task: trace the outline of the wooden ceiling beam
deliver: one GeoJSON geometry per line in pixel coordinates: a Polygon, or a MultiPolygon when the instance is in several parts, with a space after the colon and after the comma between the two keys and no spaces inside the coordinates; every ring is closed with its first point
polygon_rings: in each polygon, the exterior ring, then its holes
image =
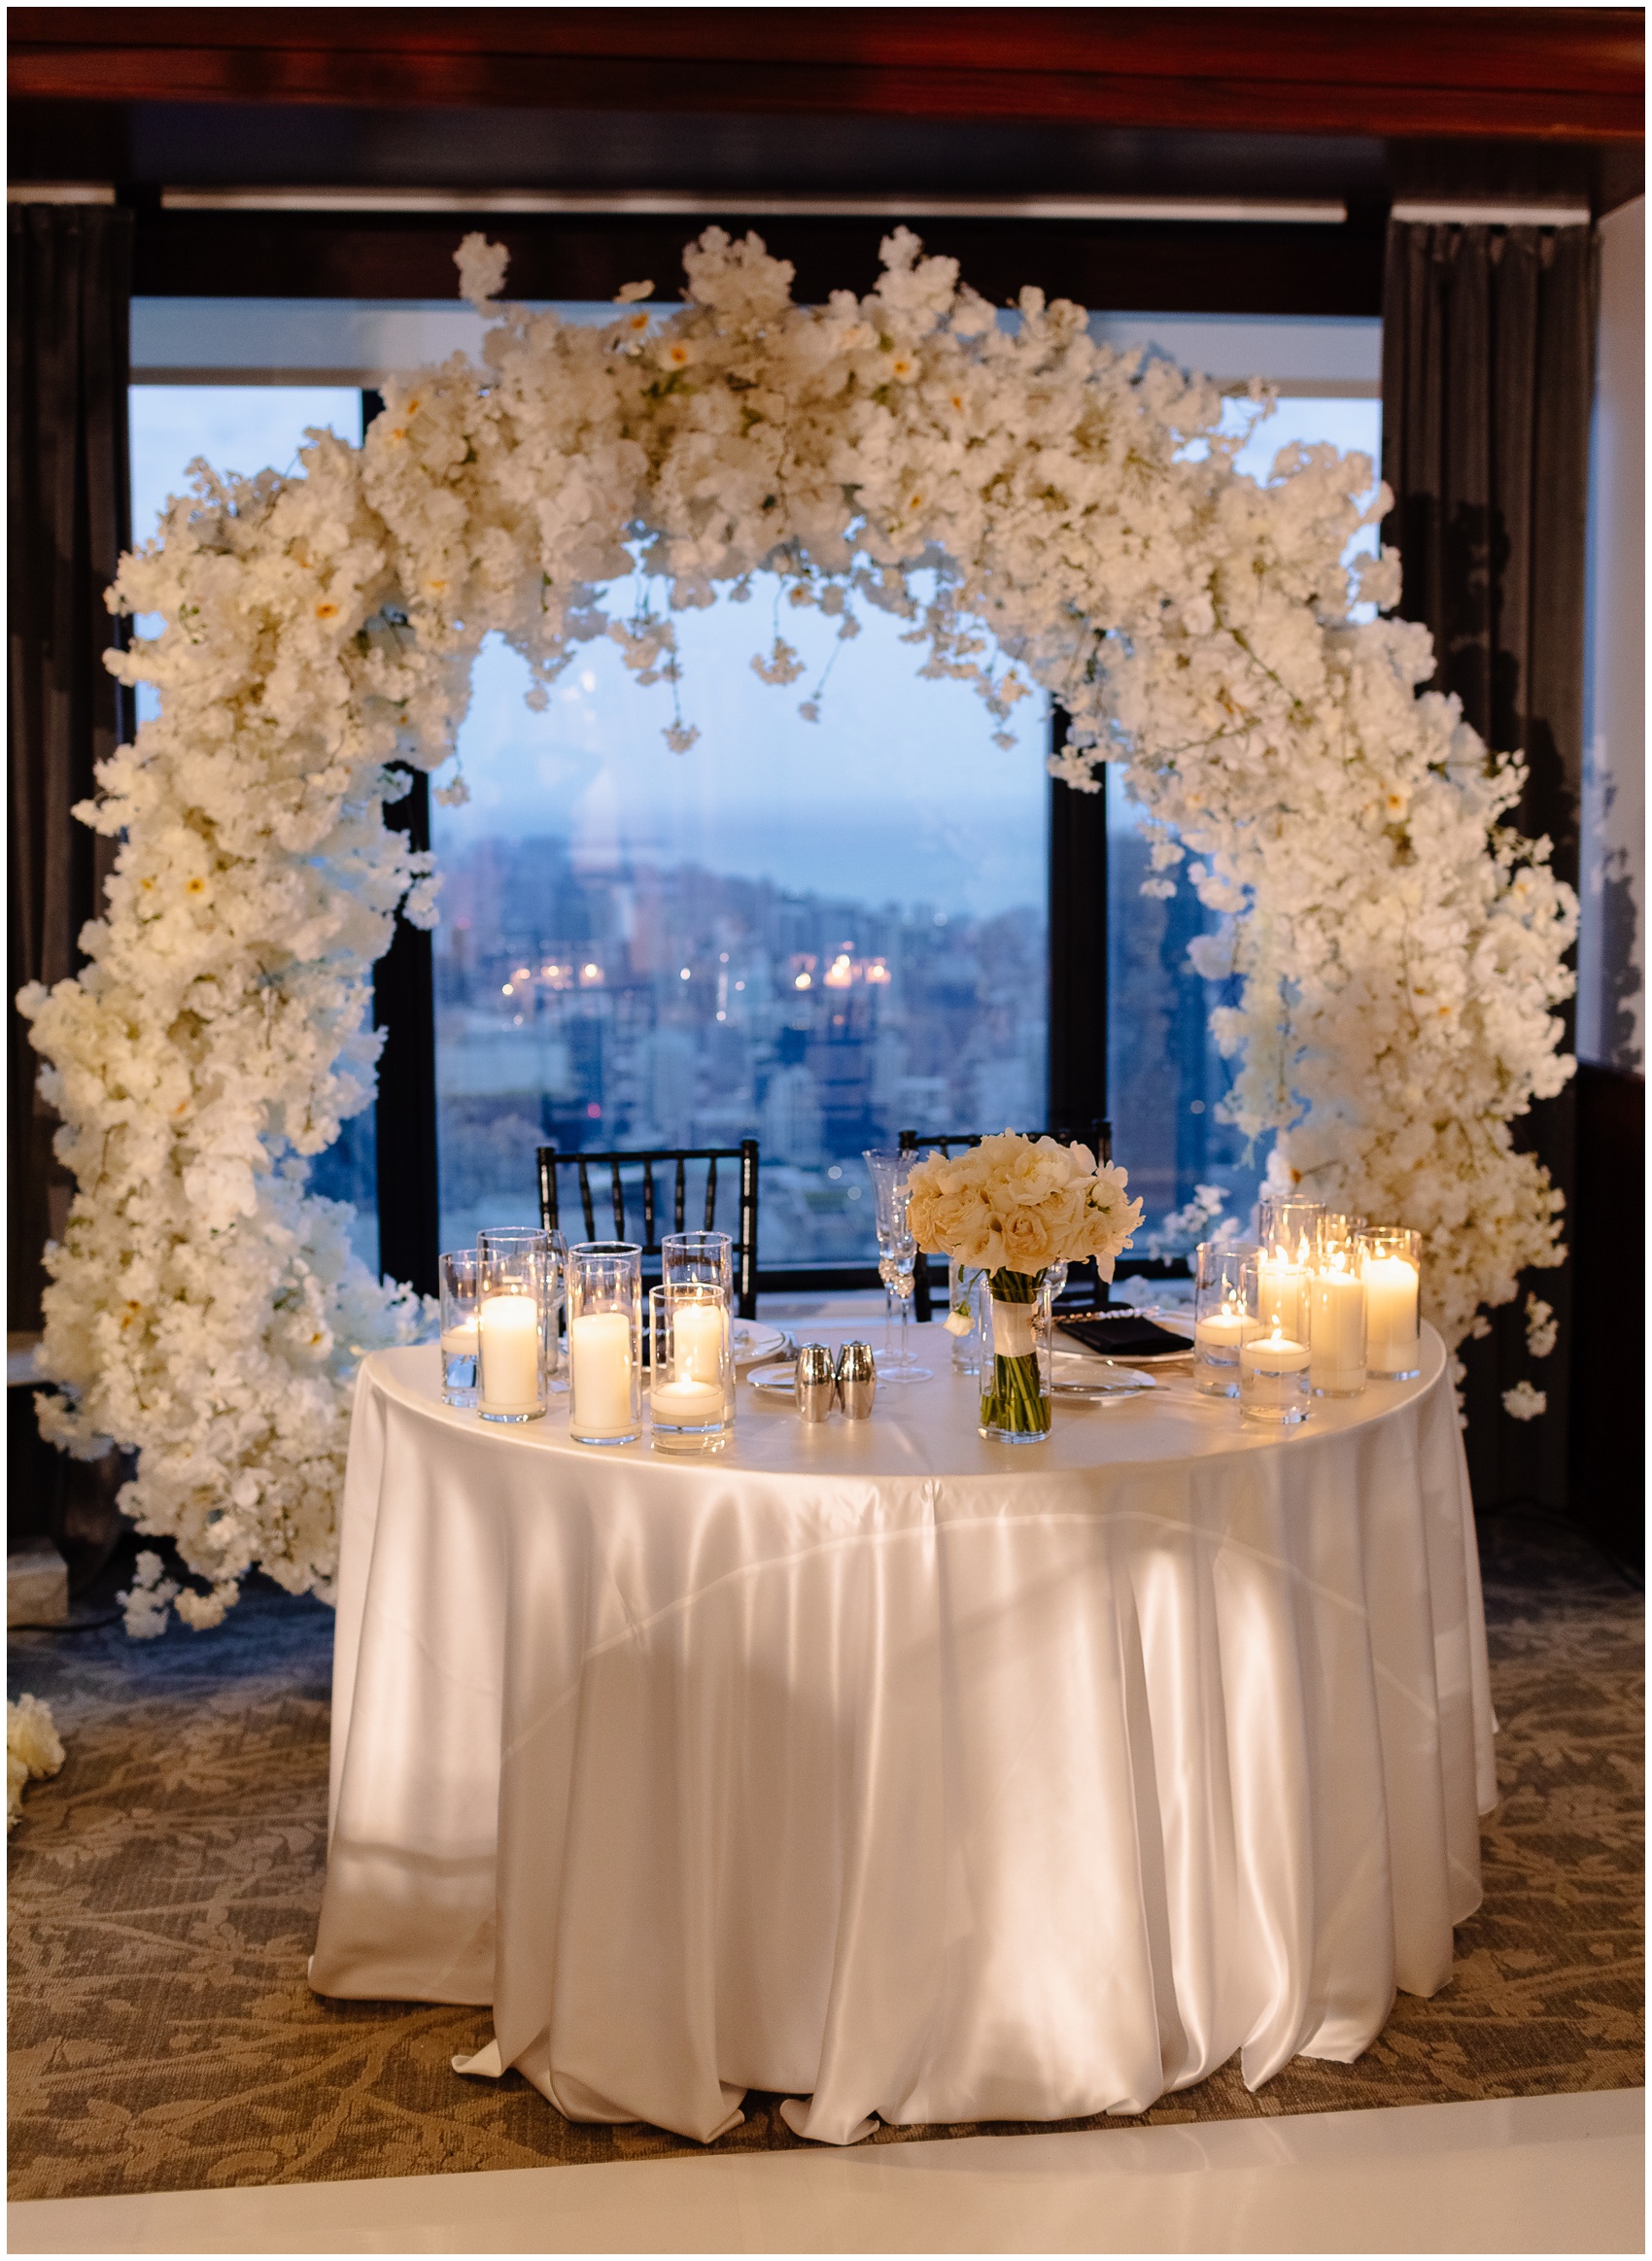
{"type": "Polygon", "coordinates": [[[1324,10],[981,9],[949,12],[893,9],[89,9],[12,8],[8,22],[12,95],[31,100],[678,111],[1045,120],[1161,129],[1637,142],[1643,133],[1643,15],[1631,9],[1327,9],[1324,10]]]}

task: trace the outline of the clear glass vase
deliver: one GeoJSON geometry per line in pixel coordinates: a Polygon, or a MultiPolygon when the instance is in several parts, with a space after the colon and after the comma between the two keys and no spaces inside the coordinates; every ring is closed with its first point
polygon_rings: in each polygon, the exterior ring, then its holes
{"type": "Polygon", "coordinates": [[[1050,1433],[1052,1405],[1051,1379],[1052,1337],[1051,1297],[1048,1273],[1030,1275],[1003,1270],[990,1274],[989,1339],[983,1343],[981,1363],[980,1434],[991,1440],[1021,1443],[1041,1441],[1050,1433]]]}

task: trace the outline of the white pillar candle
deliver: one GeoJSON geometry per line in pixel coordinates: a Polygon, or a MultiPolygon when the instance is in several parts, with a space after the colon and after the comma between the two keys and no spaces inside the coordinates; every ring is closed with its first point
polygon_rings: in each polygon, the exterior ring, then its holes
{"type": "Polygon", "coordinates": [[[1300,1306],[1305,1274],[1302,1268],[1280,1252],[1261,1260],[1258,1269],[1258,1318],[1263,1330],[1278,1324],[1282,1334],[1291,1337],[1303,1321],[1300,1306]]]}
{"type": "Polygon", "coordinates": [[[722,1422],[725,1410],[724,1394],[719,1384],[684,1379],[655,1383],[650,1393],[651,1410],[656,1421],[687,1426],[706,1426],[722,1422]]]}
{"type": "Polygon", "coordinates": [[[1408,1374],[1419,1366],[1419,1275],[1417,1267],[1403,1256],[1368,1257],[1362,1269],[1366,1302],[1367,1363],[1370,1373],[1378,1375],[1408,1374]]]}
{"type": "Polygon", "coordinates": [[[727,1316],[720,1303],[678,1300],[671,1304],[671,1324],[675,1378],[680,1382],[721,1385],[727,1316]]]}
{"type": "Polygon", "coordinates": [[[632,1323],[628,1315],[618,1310],[584,1313],[572,1320],[568,1331],[572,1396],[569,1424],[576,1432],[592,1436],[623,1435],[637,1427],[632,1402],[632,1323]]]}
{"type": "Polygon", "coordinates": [[[539,1309],[534,1296],[506,1294],[490,1295],[481,1302],[479,1317],[480,1373],[480,1409],[497,1413],[525,1413],[539,1408],[539,1309]]]}
{"type": "Polygon", "coordinates": [[[1363,1387],[1365,1376],[1365,1293],[1360,1280],[1346,1270],[1328,1268],[1312,1277],[1309,1288],[1310,1319],[1311,1382],[1314,1389],[1330,1394],[1355,1394],[1363,1387]]]}

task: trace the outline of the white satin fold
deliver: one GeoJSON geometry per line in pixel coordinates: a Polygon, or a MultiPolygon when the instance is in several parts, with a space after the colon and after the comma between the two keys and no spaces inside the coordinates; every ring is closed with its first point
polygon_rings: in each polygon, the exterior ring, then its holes
{"type": "Polygon", "coordinates": [[[742,1396],[734,1449],[705,1463],[571,1447],[563,1423],[499,1437],[438,1405],[433,1351],[379,1353],[362,1369],[349,1456],[335,1663],[331,1844],[312,1982],[325,1995],[493,2003],[496,2042],[465,2070],[518,2069],[572,2119],[648,2121],[707,2141],[737,2121],[747,2086],[783,2093],[788,2122],[815,2141],[855,2142],[875,2124],[1134,2112],[1240,2053],[1252,2087],[1300,2053],[1351,2060],[1382,2030],[1396,1988],[1430,1994],[1450,1979],[1453,1927],[1479,1903],[1478,1816],[1495,1799],[1483,1623],[1461,1442],[1440,1345],[1430,1336],[1423,1380],[1324,1404],[1299,1435],[1260,1439],[1183,1386],[1060,1414],[1038,1455],[978,1440],[969,1387],[947,1379],[884,1399],[873,1423],[811,1430],[742,1396]]]}

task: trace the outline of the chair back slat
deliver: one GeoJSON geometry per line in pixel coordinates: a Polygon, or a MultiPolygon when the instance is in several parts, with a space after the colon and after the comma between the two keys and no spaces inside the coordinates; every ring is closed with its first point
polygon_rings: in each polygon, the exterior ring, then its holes
{"type": "Polygon", "coordinates": [[[560,1154],[551,1145],[537,1148],[540,1218],[547,1230],[557,1227],[560,1207],[558,1170],[567,1166],[575,1170],[587,1240],[598,1238],[591,1170],[606,1167],[615,1239],[626,1239],[625,1170],[641,1170],[642,1250],[652,1256],[660,1250],[660,1203],[654,1166],[669,1162],[673,1165],[671,1211],[674,1231],[684,1231],[687,1207],[687,1164],[704,1161],[707,1165],[703,1229],[715,1231],[720,1162],[733,1161],[739,1164],[738,1220],[732,1235],[738,1316],[748,1319],[756,1317],[759,1163],[758,1141],[749,1139],[731,1148],[657,1148],[626,1152],[560,1154]]]}

